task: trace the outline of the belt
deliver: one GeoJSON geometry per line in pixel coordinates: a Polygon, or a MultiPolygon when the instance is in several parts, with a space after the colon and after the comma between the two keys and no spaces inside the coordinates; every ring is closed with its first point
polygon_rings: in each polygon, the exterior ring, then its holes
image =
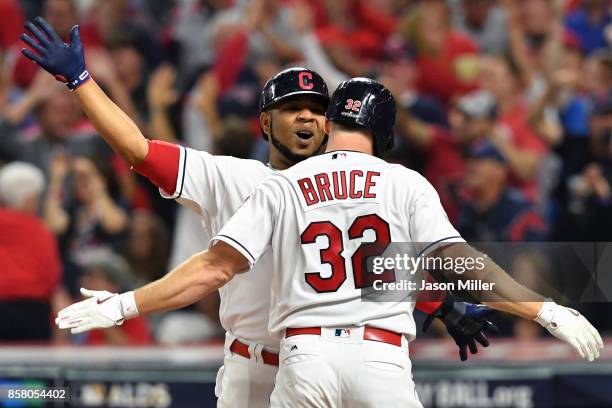
{"type": "MultiPolygon", "coordinates": [[[[402,334],[369,326],[365,326],[363,338],[364,340],[377,341],[401,347],[402,334]]],[[[286,338],[298,335],[321,335],[321,327],[307,327],[305,328],[287,328],[285,336],[286,338]]]]}
{"type": "MultiPolygon", "coordinates": [[[[249,346],[243,343],[236,339],[232,343],[229,349],[233,353],[237,354],[243,357],[250,359],[251,355],[249,351],[249,346]]],[[[262,359],[265,364],[277,366],[279,365],[279,358],[278,354],[274,353],[264,350],[262,350],[261,353],[262,359]]]]}

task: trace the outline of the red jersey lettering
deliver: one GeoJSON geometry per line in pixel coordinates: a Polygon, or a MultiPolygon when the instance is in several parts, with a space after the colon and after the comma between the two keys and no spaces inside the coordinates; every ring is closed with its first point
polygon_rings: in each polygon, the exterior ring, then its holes
{"type": "Polygon", "coordinates": [[[372,180],[375,177],[381,176],[379,172],[374,172],[368,171],[366,176],[366,180],[364,190],[364,198],[376,198],[376,194],[374,194],[370,192],[370,188],[376,186],[376,182],[372,180]]]}
{"type": "Polygon", "coordinates": [[[303,194],[306,201],[307,205],[313,205],[319,203],[319,197],[318,197],[313,184],[309,178],[305,178],[298,180],[298,184],[303,194]]]}
{"type": "Polygon", "coordinates": [[[343,171],[338,172],[333,172],[332,177],[334,188],[334,195],[336,199],[347,199],[348,197],[346,178],[346,173],[347,172],[343,171]]]}
{"type": "Polygon", "coordinates": [[[330,187],[331,187],[329,178],[327,173],[323,173],[315,175],[315,181],[317,186],[319,197],[321,202],[324,202],[328,200],[333,200],[333,198],[330,187]]]}
{"type": "Polygon", "coordinates": [[[362,191],[356,191],[356,178],[359,177],[363,177],[363,172],[359,170],[354,170],[350,172],[350,193],[349,195],[351,199],[355,199],[363,197],[362,196],[362,191]]]}

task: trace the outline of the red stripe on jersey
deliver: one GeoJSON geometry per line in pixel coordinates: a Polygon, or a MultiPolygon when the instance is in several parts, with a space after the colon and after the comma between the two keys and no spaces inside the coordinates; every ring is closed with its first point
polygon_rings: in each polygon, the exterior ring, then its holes
{"type": "Polygon", "coordinates": [[[149,148],[146,158],[139,164],[133,168],[136,172],[146,177],[155,185],[163,190],[168,195],[172,195],[176,191],[177,179],[179,170],[180,152],[179,146],[167,142],[156,140],[148,140],[149,148]]]}

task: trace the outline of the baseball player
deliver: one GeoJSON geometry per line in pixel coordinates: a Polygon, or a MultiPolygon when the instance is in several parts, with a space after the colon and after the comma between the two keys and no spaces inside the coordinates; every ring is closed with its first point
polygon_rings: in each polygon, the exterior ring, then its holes
{"type": "MultiPolygon", "coordinates": [[[[29,23],[25,26],[37,40],[25,35],[21,38],[36,51],[23,50],[24,54],[62,81],[72,90],[96,128],[109,144],[133,165],[135,170],[147,177],[160,188],[162,194],[192,208],[201,216],[204,227],[210,236],[214,236],[259,183],[276,169],[284,169],[314,154],[325,142],[324,113],[329,101],[326,85],[317,73],[303,68],[289,69],[278,74],[265,85],[261,100],[261,124],[264,137],[271,140],[270,164],[266,166],[256,161],[217,156],[161,142],[146,140],[133,122],[108,99],[87,72],[77,26],[71,33],[71,45],[64,44],[44,20],[38,18],[35,24],[29,23]]],[[[220,289],[221,301],[220,316],[223,327],[227,330],[225,360],[217,379],[218,406],[267,406],[277,370],[279,337],[268,334],[269,291],[272,265],[270,256],[264,255],[249,274],[241,275],[220,289]]],[[[467,358],[467,348],[476,353],[476,342],[488,345],[483,331],[491,325],[483,318],[486,309],[447,298],[444,302],[420,302],[421,309],[443,320],[457,343],[463,360],[467,358]]],[[[169,290],[178,284],[189,289],[187,293],[177,297],[168,310],[185,306],[199,299],[200,292],[180,280],[182,275],[175,273],[162,280],[169,290]]],[[[92,297],[91,301],[109,306],[114,303],[108,293],[84,291],[84,295],[92,297]]],[[[120,318],[106,323],[119,323],[134,314],[133,301],[125,299],[120,318]]],[[[89,325],[71,326],[75,333],[98,327],[91,321],[89,325]]]]}
{"type": "MultiPolygon", "coordinates": [[[[390,92],[374,80],[355,78],[341,84],[334,94],[327,112],[326,130],[330,133],[326,153],[301,162],[285,171],[274,173],[262,183],[214,238],[209,250],[196,255],[161,280],[128,293],[83,301],[67,308],[57,316],[61,326],[81,330],[117,324],[140,313],[149,313],[174,307],[225,285],[241,273],[254,274],[249,270],[271,246],[273,258],[273,277],[271,283],[270,331],[281,337],[280,367],[270,402],[270,407],[421,407],[412,380],[408,344],[417,334],[412,314],[414,302],[363,302],[361,291],[373,276],[362,269],[366,235],[373,235],[380,248],[391,242],[413,242],[411,257],[417,257],[446,251],[464,241],[446,218],[435,190],[422,176],[399,165],[390,164],[376,157],[391,146],[396,106],[390,92]]],[[[494,287],[492,293],[503,302],[491,303],[494,308],[535,320],[555,336],[573,346],[580,356],[591,361],[598,357],[603,344],[599,333],[581,314],[535,294],[502,273],[506,287],[494,287]],[[535,301],[523,302],[512,292],[518,289],[535,301]]],[[[393,270],[387,270],[376,277],[386,282],[395,282],[393,270]]],[[[500,268],[484,257],[486,269],[492,273],[500,268]]]]}

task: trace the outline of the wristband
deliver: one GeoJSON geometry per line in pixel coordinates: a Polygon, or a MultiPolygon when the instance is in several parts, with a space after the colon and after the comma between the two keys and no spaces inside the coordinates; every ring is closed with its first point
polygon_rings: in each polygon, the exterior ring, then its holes
{"type": "Polygon", "coordinates": [[[538,314],[534,320],[535,321],[544,327],[546,327],[552,322],[556,310],[558,305],[550,298],[546,298],[544,301],[542,306],[538,314]]]}
{"type": "Polygon", "coordinates": [[[68,88],[71,92],[89,80],[91,77],[88,71],[85,69],[84,71],[75,78],[70,81],[65,81],[68,88]]]}
{"type": "Polygon", "coordinates": [[[134,293],[134,291],[130,291],[120,295],[120,299],[121,311],[123,316],[126,320],[138,316],[139,313],[136,304],[134,293]]]}

